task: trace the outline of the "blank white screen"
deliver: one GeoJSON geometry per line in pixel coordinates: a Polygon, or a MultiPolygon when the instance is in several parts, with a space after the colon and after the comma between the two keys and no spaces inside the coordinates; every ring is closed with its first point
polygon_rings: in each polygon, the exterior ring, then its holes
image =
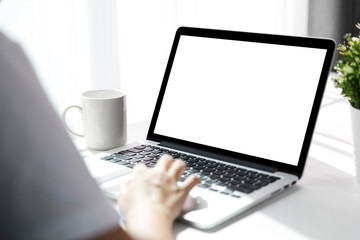
{"type": "Polygon", "coordinates": [[[325,49],[320,49],[217,39],[182,36],[180,40],[155,128],[154,133],[188,141],[290,164],[297,165],[319,79],[326,53],[325,49]]]}

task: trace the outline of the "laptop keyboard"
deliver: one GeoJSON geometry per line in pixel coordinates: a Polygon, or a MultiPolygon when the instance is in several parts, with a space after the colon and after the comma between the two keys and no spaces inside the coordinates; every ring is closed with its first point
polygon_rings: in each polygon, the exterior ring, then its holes
{"type": "Polygon", "coordinates": [[[280,179],[279,177],[239,167],[237,167],[195,156],[188,154],[181,153],[160,147],[148,145],[141,145],[133,148],[118,152],[102,158],[100,159],[128,167],[133,168],[136,164],[141,163],[145,164],[148,168],[153,168],[161,155],[166,154],[172,155],[174,159],[180,158],[186,162],[186,169],[178,181],[184,181],[188,175],[195,174],[200,178],[200,182],[196,187],[207,189],[237,198],[241,197],[241,193],[249,194],[280,179]]]}

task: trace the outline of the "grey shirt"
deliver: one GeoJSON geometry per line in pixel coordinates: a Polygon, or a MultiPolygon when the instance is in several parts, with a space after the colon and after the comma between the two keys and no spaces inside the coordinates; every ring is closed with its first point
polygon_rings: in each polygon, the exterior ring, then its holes
{"type": "Polygon", "coordinates": [[[118,223],[118,215],[104,197],[99,188],[88,172],[85,165],[64,129],[61,121],[53,109],[42,88],[30,63],[19,46],[0,33],[0,239],[77,239],[88,238],[105,232],[115,227],[118,223]]]}

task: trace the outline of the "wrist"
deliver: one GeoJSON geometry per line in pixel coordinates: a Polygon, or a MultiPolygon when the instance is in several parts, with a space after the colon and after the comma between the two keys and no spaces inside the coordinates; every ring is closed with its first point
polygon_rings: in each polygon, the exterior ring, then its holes
{"type": "Polygon", "coordinates": [[[143,240],[143,239],[150,240],[168,240],[173,239],[172,228],[174,219],[172,219],[171,214],[167,211],[161,206],[156,207],[146,207],[138,208],[134,211],[128,212],[126,216],[126,222],[125,222],[128,233],[136,239],[143,240]]]}

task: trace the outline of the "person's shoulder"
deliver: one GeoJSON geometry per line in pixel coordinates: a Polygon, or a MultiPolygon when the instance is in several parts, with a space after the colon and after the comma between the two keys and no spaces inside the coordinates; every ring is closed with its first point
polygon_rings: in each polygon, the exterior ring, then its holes
{"type": "Polygon", "coordinates": [[[25,54],[21,47],[17,42],[12,40],[10,36],[2,31],[0,30],[0,86],[1,84],[0,91],[1,99],[8,97],[13,93],[9,90],[12,89],[21,82],[27,82],[32,75],[33,71],[28,60],[27,59],[25,54]]]}
{"type": "Polygon", "coordinates": [[[1,42],[5,41],[9,41],[9,38],[3,33],[4,32],[0,30],[0,40],[1,42]]]}
{"type": "Polygon", "coordinates": [[[7,38],[1,29],[0,31],[0,40],[2,41],[4,39],[8,39],[8,36],[7,38]]]}
{"type": "Polygon", "coordinates": [[[22,50],[19,44],[15,41],[10,38],[12,37],[10,37],[0,29],[0,58],[5,59],[3,60],[9,61],[9,58],[12,58],[18,56],[20,53],[22,56],[22,50]]]}
{"type": "Polygon", "coordinates": [[[0,46],[2,47],[6,47],[10,45],[16,45],[14,41],[9,38],[5,33],[0,30],[0,46]]]}

